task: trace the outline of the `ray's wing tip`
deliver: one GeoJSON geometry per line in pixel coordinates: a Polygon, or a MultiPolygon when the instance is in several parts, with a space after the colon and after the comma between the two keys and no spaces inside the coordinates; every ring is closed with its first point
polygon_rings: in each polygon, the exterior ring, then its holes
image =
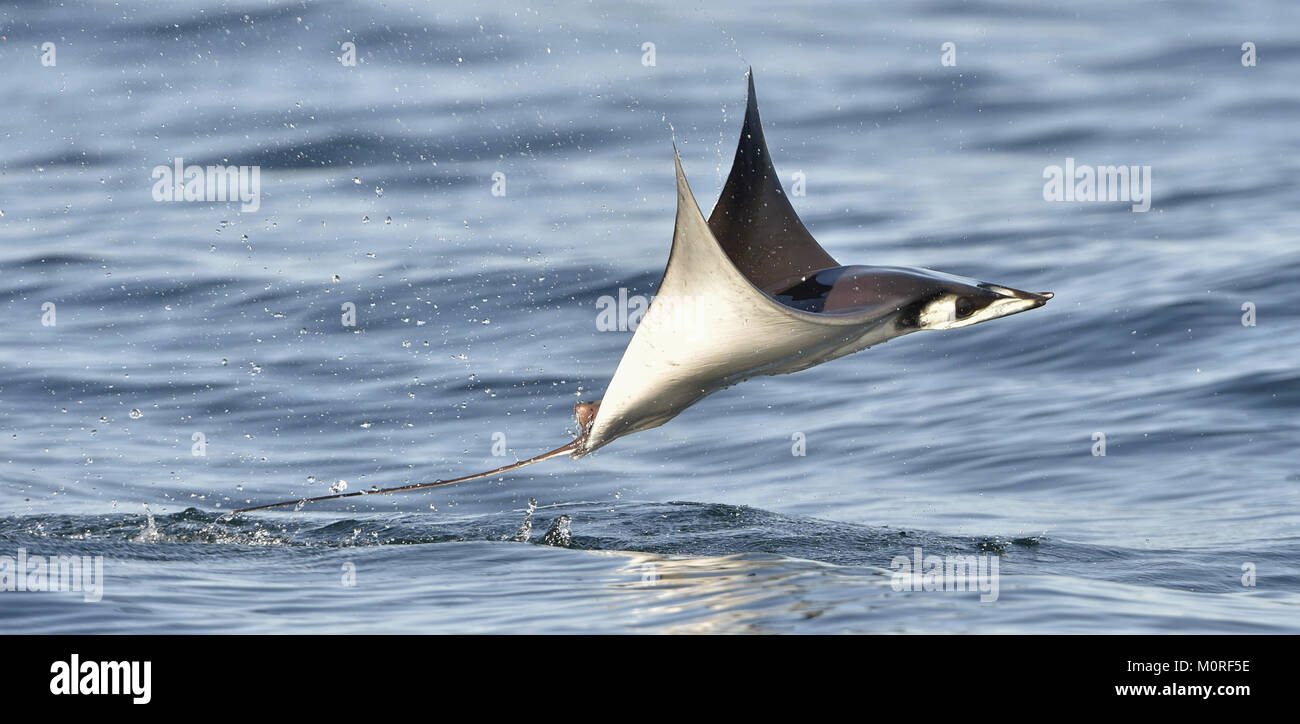
{"type": "Polygon", "coordinates": [[[748,80],[747,85],[746,119],[747,123],[751,118],[756,116],[758,111],[753,69],[751,65],[747,73],[748,80]]]}

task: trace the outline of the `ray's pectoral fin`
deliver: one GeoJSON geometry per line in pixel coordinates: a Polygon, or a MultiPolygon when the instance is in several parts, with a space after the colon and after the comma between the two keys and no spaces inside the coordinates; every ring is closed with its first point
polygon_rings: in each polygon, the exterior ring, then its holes
{"type": "MultiPolygon", "coordinates": [[[[618,364],[584,443],[575,455],[589,453],[622,436],[660,426],[706,396],[756,375],[781,374],[814,365],[832,353],[843,353],[862,332],[864,320],[820,316],[783,304],[759,288],[724,249],[699,209],[674,148],[674,164],[677,187],[677,214],[669,259],[658,289],[618,364]]],[[[768,272],[758,256],[750,256],[751,269],[768,272]]]]}
{"type": "Polygon", "coordinates": [[[742,131],[729,177],[708,220],[713,235],[735,265],[752,284],[768,293],[780,292],[814,271],[840,266],[816,241],[805,227],[793,208],[777,176],[763,133],[754,86],[752,67],[749,74],[747,107],[742,131]]]}

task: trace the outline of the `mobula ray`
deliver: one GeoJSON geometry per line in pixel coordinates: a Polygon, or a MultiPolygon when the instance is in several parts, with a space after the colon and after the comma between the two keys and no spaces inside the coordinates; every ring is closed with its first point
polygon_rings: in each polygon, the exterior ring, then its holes
{"type": "Polygon", "coordinates": [[[838,264],[813,238],[795,212],[780,183],[763,136],[751,70],[746,115],[730,174],[710,218],[704,218],[690,189],[675,147],[677,213],[672,248],[662,280],[622,357],[601,400],[574,405],[579,433],[573,441],[541,455],[482,473],[391,488],[312,497],[240,509],[236,513],[338,498],[422,490],[493,476],[562,455],[580,458],[623,436],[662,425],[708,395],[755,376],[793,373],[913,332],[959,328],[1039,307],[1053,297],[1050,292],[1034,293],[924,269],[838,264]]]}

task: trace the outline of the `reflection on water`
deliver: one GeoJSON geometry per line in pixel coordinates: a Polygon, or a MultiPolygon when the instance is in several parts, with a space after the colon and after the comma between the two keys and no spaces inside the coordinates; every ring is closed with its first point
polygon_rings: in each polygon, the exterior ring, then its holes
{"type": "MultiPolygon", "coordinates": [[[[834,577],[847,575],[830,565],[788,559],[773,555],[741,554],[729,556],[683,558],[632,553],[622,571],[634,579],[614,586],[632,594],[634,615],[661,633],[772,632],[782,627],[763,623],[796,617],[815,618],[824,612],[812,600],[812,592],[834,584],[834,577]]],[[[863,574],[856,574],[852,578],[862,580],[863,574]]]]}

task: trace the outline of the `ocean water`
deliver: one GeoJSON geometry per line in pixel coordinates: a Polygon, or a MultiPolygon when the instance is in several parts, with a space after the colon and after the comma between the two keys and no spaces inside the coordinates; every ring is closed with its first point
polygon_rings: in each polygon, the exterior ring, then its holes
{"type": "Polygon", "coordinates": [[[103,556],[102,593],[0,591],[5,632],[713,632],[904,633],[1295,632],[1300,629],[1300,210],[1300,6],[1287,2],[993,2],[710,4],[261,2],[16,2],[0,8],[0,518],[0,556],[103,556]],[[753,380],[708,398],[663,427],[623,439],[582,460],[557,459],[507,476],[409,495],[367,497],[228,518],[224,513],[248,504],[448,478],[531,456],[570,440],[574,401],[599,398],[631,333],[596,328],[599,297],[653,294],[672,240],[674,140],[702,208],[711,208],[731,163],[752,64],[770,150],[788,190],[798,172],[807,186],[794,205],[817,238],[842,263],[920,266],[1057,295],[1045,308],[966,329],[912,335],[795,375],[753,380]],[[1065,163],[1150,166],[1152,205],[1044,201],[1044,168],[1065,163]],[[155,201],[153,170],[176,163],[258,167],[260,205],[155,201]],[[898,590],[894,563],[920,554],[997,563],[997,592],[898,590]],[[341,323],[344,304],[356,305],[356,326],[341,323]]]}

